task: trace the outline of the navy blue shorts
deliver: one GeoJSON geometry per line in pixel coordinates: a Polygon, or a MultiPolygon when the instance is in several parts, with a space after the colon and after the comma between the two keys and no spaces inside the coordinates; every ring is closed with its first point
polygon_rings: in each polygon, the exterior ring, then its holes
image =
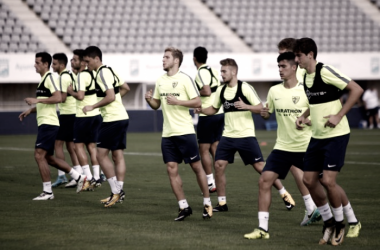
{"type": "Polygon", "coordinates": [[[236,138],[231,138],[222,136],[217,148],[216,152],[215,161],[220,160],[224,160],[230,163],[234,163],[234,156],[237,150],[239,152],[240,156],[244,163],[246,165],[264,161],[263,155],[262,154],[258,143],[256,137],[236,138]]]}
{"type": "Polygon", "coordinates": [[[55,141],[59,130],[59,126],[42,124],[43,125],[38,126],[38,132],[36,142],[35,144],[35,148],[39,148],[43,149],[47,151],[48,155],[54,155],[54,151],[55,141]]]}
{"type": "Polygon", "coordinates": [[[74,137],[74,126],[75,118],[76,118],[75,114],[71,114],[67,115],[59,115],[59,121],[60,125],[59,132],[58,132],[56,140],[67,141],[73,141],[74,137]]]}
{"type": "Polygon", "coordinates": [[[96,115],[98,116],[88,117],[76,117],[74,125],[74,142],[77,143],[85,143],[85,144],[98,142],[99,132],[100,127],[102,123],[102,119],[101,115],[96,115]]]}
{"type": "Polygon", "coordinates": [[[121,120],[112,122],[103,122],[101,125],[99,133],[99,137],[97,145],[97,147],[101,148],[105,148],[110,150],[112,151],[122,149],[126,149],[127,145],[126,141],[128,125],[129,125],[129,119],[125,120],[121,120]]]}
{"type": "Polygon", "coordinates": [[[197,127],[197,133],[198,143],[202,144],[203,143],[211,144],[217,141],[220,141],[224,128],[224,114],[217,114],[219,115],[205,116],[199,116],[199,119],[197,127]]]}
{"type": "Polygon", "coordinates": [[[199,161],[200,159],[199,151],[197,142],[195,134],[189,134],[185,135],[167,137],[163,137],[161,143],[161,147],[163,158],[164,163],[173,162],[181,163],[183,159],[186,164],[199,161]]]}
{"type": "Polygon", "coordinates": [[[271,152],[266,161],[265,168],[264,166],[263,172],[266,171],[271,171],[276,173],[279,175],[278,179],[285,179],[290,169],[293,165],[298,168],[302,170],[303,170],[304,165],[303,160],[304,160],[305,152],[290,152],[276,149],[271,152]]]}
{"type": "Polygon", "coordinates": [[[311,138],[310,142],[305,155],[304,162],[304,172],[308,171],[317,172],[321,172],[324,170],[336,171],[340,171],[344,164],[345,155],[350,135],[350,134],[324,139],[319,139],[311,138]]]}

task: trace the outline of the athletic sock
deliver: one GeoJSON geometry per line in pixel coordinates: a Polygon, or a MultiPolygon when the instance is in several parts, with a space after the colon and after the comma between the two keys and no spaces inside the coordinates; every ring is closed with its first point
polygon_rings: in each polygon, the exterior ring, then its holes
{"type": "Polygon", "coordinates": [[[80,174],[83,174],[83,171],[80,165],[77,165],[73,167],[75,171],[76,171],[80,174]]]}
{"type": "Polygon", "coordinates": [[[65,174],[65,172],[61,170],[58,170],[58,176],[64,176],[65,174]]]}
{"type": "Polygon", "coordinates": [[[337,208],[332,208],[333,213],[335,218],[335,221],[340,222],[344,220],[343,212],[343,208],[342,205],[337,208]]]}
{"type": "Polygon", "coordinates": [[[218,196],[218,201],[219,205],[223,205],[226,204],[226,196],[218,196]]]}
{"type": "Polygon", "coordinates": [[[259,226],[260,228],[266,230],[264,231],[268,231],[269,214],[269,212],[258,212],[259,226]]]}
{"type": "Polygon", "coordinates": [[[208,185],[213,184],[214,184],[214,179],[213,174],[208,174],[210,175],[206,175],[207,179],[208,185]]]}
{"type": "Polygon", "coordinates": [[[50,194],[52,193],[52,190],[51,181],[47,181],[49,182],[43,182],[43,191],[50,194]]]}
{"type": "Polygon", "coordinates": [[[95,179],[96,180],[100,179],[99,169],[99,165],[94,165],[92,166],[93,172],[93,176],[95,179]]]}
{"type": "Polygon", "coordinates": [[[208,196],[208,198],[203,198],[203,205],[206,205],[211,206],[211,200],[208,196]]]}
{"type": "Polygon", "coordinates": [[[112,178],[114,177],[112,177],[107,180],[110,186],[111,190],[112,193],[114,194],[118,194],[120,191],[117,186],[117,182],[112,178]]]}
{"type": "Polygon", "coordinates": [[[284,186],[283,188],[282,188],[279,190],[278,191],[280,195],[282,195],[286,193],[286,190],[284,186]]]}
{"type": "Polygon", "coordinates": [[[325,205],[318,207],[318,209],[322,217],[323,221],[326,221],[332,218],[333,217],[330,207],[328,203],[325,204],[325,205]]]}
{"type": "Polygon", "coordinates": [[[311,215],[316,207],[315,203],[314,203],[310,194],[303,196],[304,204],[305,202],[305,207],[307,211],[308,215],[311,215]]]}
{"type": "Polygon", "coordinates": [[[86,166],[82,166],[83,173],[87,176],[87,180],[90,181],[91,181],[93,177],[90,170],[89,165],[84,165],[86,166]]]}
{"type": "Polygon", "coordinates": [[[182,209],[189,207],[189,206],[186,199],[184,199],[179,201],[178,200],[178,204],[181,210],[182,209]]]}
{"type": "Polygon", "coordinates": [[[349,203],[345,206],[343,208],[344,215],[346,216],[348,224],[349,223],[357,223],[358,221],[351,206],[350,202],[347,202],[349,203]]]}
{"type": "Polygon", "coordinates": [[[72,168],[69,173],[69,175],[70,175],[72,179],[77,180],[79,179],[80,174],[76,171],[74,171],[76,170],[72,168]]]}
{"type": "Polygon", "coordinates": [[[117,181],[118,185],[118,188],[120,188],[120,190],[124,190],[123,189],[124,182],[122,181],[117,181]]]}

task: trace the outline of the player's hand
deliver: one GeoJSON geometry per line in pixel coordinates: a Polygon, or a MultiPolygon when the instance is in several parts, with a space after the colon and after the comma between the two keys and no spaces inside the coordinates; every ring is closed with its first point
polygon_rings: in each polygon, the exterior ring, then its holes
{"type": "Polygon", "coordinates": [[[170,94],[171,95],[168,95],[166,99],[168,104],[171,105],[177,105],[178,103],[178,99],[174,96],[170,94]]]}
{"type": "Polygon", "coordinates": [[[306,124],[308,126],[312,126],[311,119],[310,121],[307,117],[304,122],[304,124],[306,124]]]}
{"type": "Polygon", "coordinates": [[[92,105],[90,105],[83,107],[83,109],[82,110],[84,114],[87,114],[87,112],[94,110],[94,109],[92,105]]]}
{"type": "Polygon", "coordinates": [[[246,105],[243,101],[242,101],[240,97],[239,96],[239,101],[236,101],[234,104],[235,108],[240,109],[248,109],[247,103],[246,105]]]}
{"type": "Polygon", "coordinates": [[[26,98],[24,99],[27,104],[30,105],[38,103],[38,99],[34,98],[26,98]]]}
{"type": "Polygon", "coordinates": [[[328,127],[335,128],[337,124],[341,121],[342,117],[338,115],[329,115],[324,117],[322,117],[328,119],[324,126],[324,127],[328,127]]]}
{"type": "Polygon", "coordinates": [[[266,106],[261,109],[260,113],[261,117],[263,117],[265,119],[269,118],[270,114],[269,115],[269,110],[268,103],[266,103],[266,106]]]}
{"type": "Polygon", "coordinates": [[[195,108],[194,111],[195,114],[201,114],[202,113],[202,109],[200,106],[199,108],[195,108]]]}
{"type": "Polygon", "coordinates": [[[296,125],[296,129],[298,130],[302,130],[304,127],[305,121],[306,123],[308,119],[306,119],[302,116],[301,116],[299,117],[298,117],[295,123],[296,125]]]}
{"type": "Polygon", "coordinates": [[[19,117],[20,121],[24,121],[22,120],[31,113],[31,110],[29,109],[25,111],[20,114],[19,117]]]}
{"type": "Polygon", "coordinates": [[[153,92],[151,88],[149,91],[145,93],[145,98],[147,102],[148,100],[148,102],[152,99],[153,95],[153,92]]]}
{"type": "Polygon", "coordinates": [[[73,90],[73,86],[74,85],[70,84],[67,89],[67,94],[68,92],[71,96],[72,95],[74,91],[73,90]]]}

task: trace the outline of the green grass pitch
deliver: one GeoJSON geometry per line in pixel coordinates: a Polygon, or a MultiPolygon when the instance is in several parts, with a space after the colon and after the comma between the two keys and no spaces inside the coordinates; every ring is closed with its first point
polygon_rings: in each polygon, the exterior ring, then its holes
{"type": "MultiPolygon", "coordinates": [[[[106,209],[98,202],[110,194],[109,184],[105,183],[93,192],[85,192],[76,194],[74,189],[54,188],[55,199],[50,201],[31,201],[42,192],[42,185],[37,166],[33,156],[35,135],[9,136],[0,136],[0,195],[2,203],[0,207],[0,249],[174,249],[257,249],[261,250],[276,249],[327,249],[333,246],[318,246],[322,228],[321,222],[305,227],[299,226],[304,214],[304,207],[302,199],[290,174],[283,183],[296,201],[296,207],[291,211],[287,211],[277,191],[273,189],[273,196],[269,222],[270,240],[246,240],[242,236],[257,227],[258,183],[259,176],[251,166],[244,166],[237,153],[235,163],[227,166],[227,199],[230,210],[226,213],[215,213],[211,220],[202,220],[202,196],[190,167],[184,164],[178,166],[183,181],[186,197],[193,210],[193,215],[180,222],[175,222],[178,206],[169,184],[165,166],[162,160],[160,150],[160,133],[129,133],[128,138],[128,149],[124,151],[127,170],[124,188],[126,195],[125,203],[106,209]]],[[[345,189],[355,212],[362,224],[362,229],[359,238],[346,238],[340,249],[380,249],[380,225],[379,221],[380,207],[380,130],[353,130],[347,152],[345,165],[338,179],[338,183],[345,189]]],[[[258,142],[266,141],[267,145],[261,147],[266,158],[274,146],[276,135],[274,131],[257,131],[258,142]]],[[[214,207],[217,203],[217,195],[212,193],[211,197],[214,207]]],[[[52,181],[56,178],[57,170],[51,167],[52,181]]],[[[66,153],[66,160],[70,159],[66,153]]]]}

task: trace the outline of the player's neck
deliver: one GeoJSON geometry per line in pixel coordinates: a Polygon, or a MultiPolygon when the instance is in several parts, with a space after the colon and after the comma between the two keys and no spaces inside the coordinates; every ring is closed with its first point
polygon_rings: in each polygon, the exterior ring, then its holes
{"type": "Polygon", "coordinates": [[[239,81],[235,78],[231,79],[232,80],[228,83],[228,87],[232,87],[231,88],[236,86],[238,82],[239,81]]]}
{"type": "Polygon", "coordinates": [[[81,67],[78,71],[79,72],[81,72],[85,70],[87,68],[85,66],[81,67]]]}
{"type": "Polygon", "coordinates": [[[58,72],[59,76],[65,69],[61,69],[63,70],[59,70],[58,72]]]}
{"type": "Polygon", "coordinates": [[[40,73],[40,74],[42,78],[49,70],[47,68],[46,70],[42,70],[40,73]]]}
{"type": "Polygon", "coordinates": [[[284,79],[284,87],[289,89],[295,87],[298,83],[296,76],[297,75],[294,75],[292,76],[288,79],[284,79]]]}
{"type": "Polygon", "coordinates": [[[206,63],[201,63],[195,62],[196,68],[198,69],[203,65],[206,63]]]}
{"type": "Polygon", "coordinates": [[[316,68],[316,64],[317,64],[316,60],[311,60],[308,66],[305,68],[308,74],[311,74],[315,72],[316,68]]]}
{"type": "Polygon", "coordinates": [[[167,74],[168,76],[172,76],[178,73],[179,72],[179,68],[177,67],[174,67],[170,68],[167,72],[167,74]]]}

